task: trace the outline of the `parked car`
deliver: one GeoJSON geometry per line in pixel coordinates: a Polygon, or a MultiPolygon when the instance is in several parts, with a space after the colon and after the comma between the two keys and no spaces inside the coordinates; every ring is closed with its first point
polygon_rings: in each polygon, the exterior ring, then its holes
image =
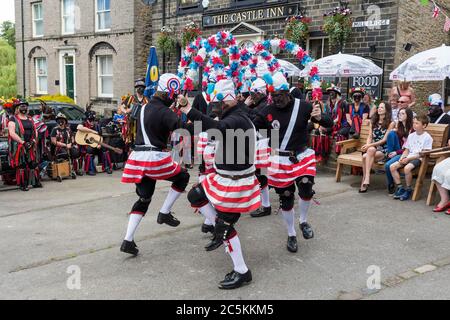
{"type": "Polygon", "coordinates": [[[0,137],[0,175],[2,175],[8,173],[15,173],[15,169],[14,171],[10,166],[9,162],[8,149],[8,139],[5,137],[0,137]]]}
{"type": "MultiPolygon", "coordinates": [[[[75,133],[78,125],[83,123],[85,119],[85,110],[77,105],[65,103],[55,102],[46,102],[47,106],[49,106],[53,111],[54,117],[61,112],[67,117],[70,128],[75,133]]],[[[30,102],[29,107],[29,115],[33,116],[40,113],[41,104],[38,102],[30,102]]],[[[54,118],[45,122],[50,133],[55,126],[56,128],[56,121],[54,118]]]]}

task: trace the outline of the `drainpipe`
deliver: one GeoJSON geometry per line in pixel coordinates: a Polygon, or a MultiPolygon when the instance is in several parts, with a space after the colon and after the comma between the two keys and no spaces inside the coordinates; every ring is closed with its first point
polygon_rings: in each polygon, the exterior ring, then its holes
{"type": "Polygon", "coordinates": [[[25,46],[24,37],[24,2],[25,1],[21,0],[21,25],[22,31],[21,29],[22,39],[22,59],[23,66],[22,70],[23,82],[23,98],[27,97],[26,96],[26,91],[25,64],[26,59],[25,58],[25,51],[24,44],[25,46]]]}

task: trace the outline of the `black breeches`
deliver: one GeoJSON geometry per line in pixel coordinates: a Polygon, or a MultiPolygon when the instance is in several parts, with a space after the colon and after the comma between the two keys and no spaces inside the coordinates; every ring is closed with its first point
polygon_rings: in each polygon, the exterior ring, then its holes
{"type": "MultiPolygon", "coordinates": [[[[156,180],[144,177],[140,183],[136,185],[136,192],[140,199],[133,205],[132,212],[137,212],[141,213],[145,215],[151,202],[155,189],[156,184],[156,180]]],[[[180,192],[184,191],[189,181],[189,175],[187,171],[183,170],[178,174],[165,180],[173,182],[171,187],[176,191],[180,192]]]]}
{"type": "Polygon", "coordinates": [[[303,200],[307,201],[311,200],[315,193],[313,189],[314,181],[314,176],[303,176],[296,179],[294,184],[290,185],[289,187],[283,188],[275,188],[276,192],[279,196],[280,204],[280,208],[285,211],[289,211],[294,207],[296,186],[297,186],[299,196],[303,200]]]}
{"type": "Polygon", "coordinates": [[[261,190],[268,186],[268,179],[266,175],[261,174],[261,169],[257,169],[255,173],[256,176],[259,182],[261,190]]]}

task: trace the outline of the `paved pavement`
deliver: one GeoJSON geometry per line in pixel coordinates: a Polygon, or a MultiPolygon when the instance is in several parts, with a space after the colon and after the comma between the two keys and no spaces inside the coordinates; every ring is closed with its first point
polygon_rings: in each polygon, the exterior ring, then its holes
{"type": "MultiPolygon", "coordinates": [[[[382,188],[383,176],[376,176],[371,191],[363,195],[357,193],[357,177],[344,177],[342,183],[335,183],[332,175],[321,173],[316,180],[317,200],[321,203],[312,207],[310,220],[317,237],[307,241],[299,238],[299,252],[293,255],[285,249],[287,234],[280,214],[254,219],[248,216],[242,218],[237,226],[243,247],[246,261],[252,271],[254,280],[251,285],[232,291],[220,291],[216,285],[233,266],[222,248],[208,254],[203,248],[209,238],[200,232],[201,218],[192,211],[184,195],[174,206],[175,215],[183,222],[178,228],[157,225],[156,215],[165,198],[168,184],[164,182],[159,183],[147,216],[142,222],[136,238],[141,254],[134,259],[118,251],[127,226],[127,213],[136,199],[133,186],[120,184],[120,171],[112,175],[100,174],[95,177],[84,177],[59,183],[50,181],[44,183],[44,189],[34,190],[24,193],[17,190],[0,191],[0,233],[4,237],[0,243],[0,299],[284,299],[450,299],[450,217],[443,214],[434,215],[424,202],[402,202],[391,199],[382,188]],[[378,269],[381,279],[381,289],[367,289],[367,282],[377,275],[378,269]],[[78,272],[80,271],[80,289],[73,289],[78,272]]],[[[277,207],[276,197],[272,191],[272,203],[277,207]]],[[[197,175],[192,171],[192,183],[197,175]]]]}

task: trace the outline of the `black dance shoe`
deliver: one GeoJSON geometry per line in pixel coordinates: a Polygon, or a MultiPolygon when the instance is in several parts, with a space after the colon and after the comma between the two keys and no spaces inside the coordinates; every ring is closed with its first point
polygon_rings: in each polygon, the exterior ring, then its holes
{"type": "Polygon", "coordinates": [[[214,236],[214,237],[209,244],[206,245],[205,248],[206,251],[212,251],[220,247],[223,243],[223,241],[220,237],[214,236]]]}
{"type": "Polygon", "coordinates": [[[173,227],[177,227],[180,223],[180,221],[173,216],[172,213],[165,214],[160,212],[159,212],[158,216],[157,221],[158,224],[162,224],[164,223],[168,225],[173,227]]]}
{"type": "Polygon", "coordinates": [[[124,240],[122,243],[120,250],[122,252],[128,253],[136,256],[137,255],[139,251],[134,241],[130,241],[124,240]]]}
{"type": "Polygon", "coordinates": [[[256,211],[251,213],[250,215],[255,218],[260,217],[267,216],[271,214],[271,207],[261,207],[256,211]]]}
{"type": "Polygon", "coordinates": [[[201,232],[204,233],[209,233],[213,234],[214,232],[214,226],[212,225],[202,224],[201,228],[201,232]]]}
{"type": "Polygon", "coordinates": [[[287,247],[288,251],[294,253],[298,251],[298,247],[297,240],[296,236],[289,236],[287,242],[287,247]]]}
{"type": "Polygon", "coordinates": [[[302,231],[304,239],[312,239],[314,237],[314,233],[312,227],[306,222],[300,224],[300,228],[302,231]]]}
{"type": "Polygon", "coordinates": [[[224,280],[219,283],[219,288],[222,289],[235,289],[241,287],[242,285],[250,283],[252,280],[252,275],[250,270],[249,270],[244,274],[239,273],[233,270],[233,271],[229,273],[226,275],[224,280]]]}

